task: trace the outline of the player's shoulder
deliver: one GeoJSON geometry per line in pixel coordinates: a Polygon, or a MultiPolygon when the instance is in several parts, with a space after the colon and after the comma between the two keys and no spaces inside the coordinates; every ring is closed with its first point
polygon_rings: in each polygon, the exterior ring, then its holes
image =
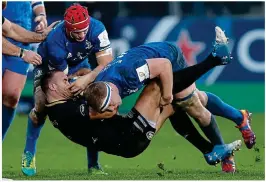
{"type": "Polygon", "coordinates": [[[101,33],[105,31],[106,31],[104,24],[100,21],[96,19],[91,17],[90,24],[90,28],[93,36],[97,36],[101,33]]]}
{"type": "Polygon", "coordinates": [[[47,104],[46,105],[47,109],[48,107],[48,112],[49,114],[58,115],[71,118],[77,116],[75,115],[87,116],[88,114],[88,107],[86,104],[84,99],[80,98],[71,98],[73,99],[62,100],[47,104]]]}
{"type": "Polygon", "coordinates": [[[64,25],[64,21],[61,22],[54,27],[54,28],[48,35],[46,39],[46,42],[51,43],[59,42],[63,42],[64,41],[66,37],[65,38],[64,25]]]}
{"type": "Polygon", "coordinates": [[[93,26],[94,28],[98,28],[96,27],[100,28],[104,27],[104,25],[101,21],[96,19],[92,17],[90,17],[90,26],[93,26]]]}

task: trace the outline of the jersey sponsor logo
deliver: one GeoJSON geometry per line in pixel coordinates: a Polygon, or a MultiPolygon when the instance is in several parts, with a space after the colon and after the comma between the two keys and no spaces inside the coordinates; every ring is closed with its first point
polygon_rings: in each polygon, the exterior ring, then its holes
{"type": "Polygon", "coordinates": [[[85,116],[85,105],[83,104],[81,105],[80,106],[80,112],[82,116],[85,116]]]}
{"type": "Polygon", "coordinates": [[[136,69],[138,77],[140,82],[144,81],[144,80],[149,78],[149,69],[147,64],[144,65],[136,69]]]}
{"type": "Polygon", "coordinates": [[[103,31],[103,32],[99,34],[98,38],[100,42],[100,47],[105,47],[109,45],[110,45],[110,40],[109,42],[108,34],[106,30],[103,31]]]}
{"type": "Polygon", "coordinates": [[[85,42],[86,46],[85,49],[91,49],[93,47],[90,41],[86,40],[85,42]]]}
{"type": "Polygon", "coordinates": [[[147,139],[150,140],[152,139],[155,133],[152,131],[148,131],[146,134],[147,139]]]}

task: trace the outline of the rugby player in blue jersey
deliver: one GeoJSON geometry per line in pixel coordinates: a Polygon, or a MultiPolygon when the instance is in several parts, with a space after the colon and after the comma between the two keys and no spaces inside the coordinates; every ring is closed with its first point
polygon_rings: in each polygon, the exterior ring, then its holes
{"type": "MultiPolygon", "coordinates": [[[[109,107],[112,109],[116,109],[121,103],[121,99],[116,98],[123,98],[135,92],[143,87],[153,76],[156,72],[165,70],[164,65],[170,61],[174,72],[187,67],[186,63],[180,50],[176,46],[166,42],[158,42],[156,43],[150,43],[139,46],[128,51],[119,56],[100,73],[96,79],[96,81],[104,81],[112,87],[112,96],[116,102],[110,104],[110,106],[104,104],[104,100],[100,100],[94,96],[103,94],[96,89],[93,89],[98,87],[97,82],[89,86],[89,92],[86,95],[88,102],[95,110],[99,112],[109,107]],[[91,91],[90,90],[95,90],[95,92],[91,91]]],[[[220,145],[224,144],[214,117],[212,113],[228,118],[236,118],[236,120],[232,119],[239,127],[247,147],[250,148],[255,144],[255,136],[249,125],[249,114],[245,111],[240,111],[224,103],[215,95],[197,90],[195,84],[193,83],[183,90],[178,90],[174,86],[174,104],[180,107],[196,120],[207,137],[214,145],[220,145]],[[209,109],[208,111],[205,106],[209,109]]],[[[228,41],[223,31],[218,27],[216,27],[216,38],[213,51],[207,58],[208,59],[220,60],[221,64],[229,62],[231,57],[227,47],[228,41]]],[[[233,157],[228,157],[222,161],[222,170],[228,172],[235,172],[235,167],[233,157]]],[[[162,80],[163,92],[162,100],[164,100],[164,84],[166,85],[170,83],[162,80]]]]}
{"type": "Polygon", "coordinates": [[[9,2],[3,1],[2,4],[3,8],[2,15],[2,28],[3,32],[2,37],[3,39],[2,44],[3,48],[2,53],[4,53],[2,60],[2,85],[3,83],[2,96],[3,99],[2,104],[2,139],[4,139],[7,131],[15,115],[16,108],[22,91],[24,87],[26,81],[29,63],[37,64],[41,64],[41,59],[39,55],[31,51],[29,51],[31,42],[39,42],[46,38],[41,36],[45,34],[39,35],[39,36],[35,33],[31,32],[33,12],[35,14],[37,23],[36,30],[39,33],[43,32],[47,26],[45,14],[45,9],[42,1],[26,2],[9,2]],[[23,12],[23,15],[20,13],[23,12]],[[34,36],[36,37],[29,37],[34,36]]]}
{"type": "MultiPolygon", "coordinates": [[[[73,93],[78,94],[91,82],[95,79],[98,74],[103,68],[108,63],[112,60],[112,51],[106,30],[102,22],[90,17],[86,8],[78,4],[74,4],[65,11],[64,20],[55,27],[53,31],[47,36],[46,40],[39,45],[37,52],[41,55],[43,63],[40,65],[34,68],[34,90],[35,106],[29,114],[26,143],[22,161],[22,170],[25,175],[33,175],[36,173],[35,158],[37,140],[46,119],[45,102],[45,97],[40,86],[40,80],[48,71],[55,70],[63,71],[63,72],[71,77],[77,77],[87,73],[86,78],[82,77],[71,84],[69,88],[73,93]],[[98,64],[96,68],[91,71],[91,67],[90,63],[94,60],[89,60],[87,56],[95,56],[98,64]]],[[[88,152],[88,163],[89,171],[95,173],[104,174],[98,163],[98,154],[96,151],[88,152]]]]}

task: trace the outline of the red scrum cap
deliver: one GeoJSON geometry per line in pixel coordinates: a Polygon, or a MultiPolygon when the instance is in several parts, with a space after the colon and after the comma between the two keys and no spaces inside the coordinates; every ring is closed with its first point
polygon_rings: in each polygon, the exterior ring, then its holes
{"type": "Polygon", "coordinates": [[[89,26],[90,21],[90,17],[88,13],[87,9],[79,4],[75,4],[71,6],[65,11],[64,17],[66,30],[67,29],[69,32],[76,31],[82,31],[86,30],[89,26]]]}

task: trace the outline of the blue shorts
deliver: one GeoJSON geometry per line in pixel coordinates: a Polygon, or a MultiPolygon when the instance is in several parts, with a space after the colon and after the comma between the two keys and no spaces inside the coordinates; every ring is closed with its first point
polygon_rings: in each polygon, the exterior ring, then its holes
{"type": "Polygon", "coordinates": [[[7,56],[3,54],[2,55],[2,75],[3,75],[5,70],[7,69],[13,72],[23,75],[27,76],[27,75],[29,68],[30,64],[26,62],[21,58],[13,56],[7,56]]]}
{"type": "Polygon", "coordinates": [[[170,53],[169,53],[171,56],[170,62],[171,60],[172,68],[173,72],[175,72],[185,68],[188,67],[187,62],[186,62],[182,52],[181,49],[174,44],[168,42],[170,49],[170,53]]]}
{"type": "MultiPolygon", "coordinates": [[[[13,72],[23,75],[27,76],[27,74],[29,70],[30,64],[26,62],[21,58],[14,56],[10,56],[2,54],[2,76],[4,72],[7,69],[13,72]]],[[[17,46],[21,48],[28,49],[28,51],[31,47],[29,46],[31,45],[26,43],[22,43],[12,40],[13,39],[8,39],[10,42],[17,46]]]]}

